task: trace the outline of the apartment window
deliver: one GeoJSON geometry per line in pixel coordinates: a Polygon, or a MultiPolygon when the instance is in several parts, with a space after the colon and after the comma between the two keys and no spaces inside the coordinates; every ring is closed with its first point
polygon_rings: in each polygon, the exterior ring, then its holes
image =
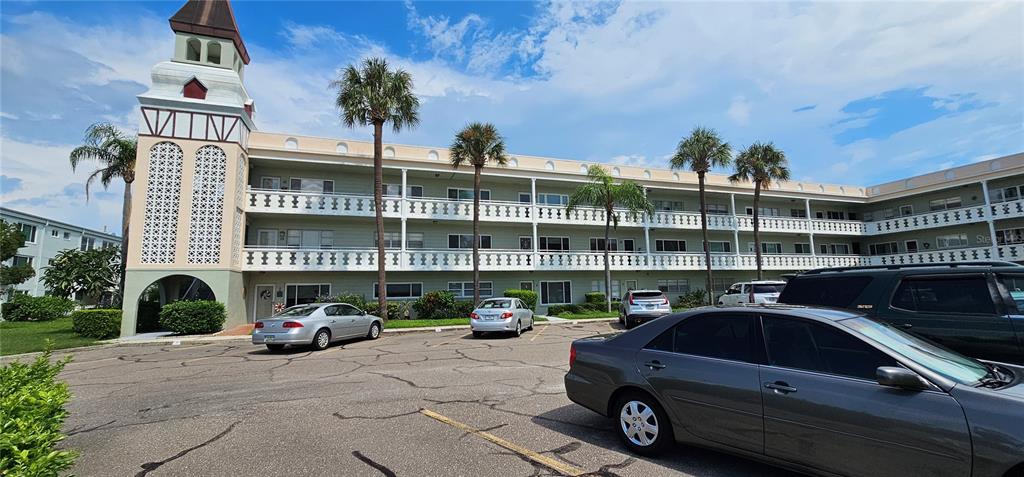
{"type": "Polygon", "coordinates": [[[686,244],[685,240],[673,240],[657,239],[655,242],[657,252],[686,252],[686,244]]]}
{"type": "Polygon", "coordinates": [[[1019,187],[1015,186],[989,190],[990,202],[1000,202],[1016,200],[1020,198],[1020,193],[1024,186],[1019,187]]]}
{"type": "Polygon", "coordinates": [[[424,233],[407,233],[406,238],[406,244],[407,248],[412,249],[417,249],[424,248],[424,233]]]}
{"type": "Polygon", "coordinates": [[[637,280],[625,280],[626,292],[638,289],[638,284],[637,280]]]}
{"type": "MultiPolygon", "coordinates": [[[[779,242],[761,242],[761,248],[763,254],[782,254],[782,244],[779,242]]],[[[755,251],[755,247],[754,242],[748,242],[748,252],[752,253],[755,251]]]]}
{"type": "Polygon", "coordinates": [[[910,216],[914,214],[913,210],[913,206],[908,204],[909,205],[903,205],[899,207],[899,213],[901,217],[910,216]]]}
{"type": "Polygon", "coordinates": [[[931,211],[935,211],[952,209],[961,207],[962,203],[961,201],[961,197],[957,196],[958,197],[954,197],[942,199],[938,199],[929,201],[929,208],[931,211]]]}
{"type": "Polygon", "coordinates": [[[735,283],[735,279],[731,278],[713,278],[712,283],[712,291],[717,292],[723,292],[733,283],[735,283]]]}
{"type": "Polygon", "coordinates": [[[102,249],[106,249],[113,248],[117,246],[117,244],[110,242],[104,241],[102,244],[102,249]]]}
{"type": "Polygon", "coordinates": [[[625,251],[630,252],[635,251],[635,243],[633,239],[623,239],[622,241],[623,245],[622,250],[625,251]]]}
{"type": "MultiPolygon", "coordinates": [[[[758,207],[759,216],[780,216],[780,209],[773,207],[758,207]]],[[[753,215],[753,207],[746,207],[746,215],[753,215]]]]}
{"type": "Polygon", "coordinates": [[[31,266],[33,263],[33,257],[27,256],[15,255],[12,259],[12,266],[17,267],[27,265],[31,266]]]}
{"type": "Polygon", "coordinates": [[[667,293],[675,293],[684,294],[689,292],[690,288],[687,279],[666,279],[662,280],[657,280],[657,288],[661,291],[667,293]]]}
{"type": "Polygon", "coordinates": [[[521,193],[518,193],[518,201],[521,203],[527,203],[527,204],[531,203],[531,198],[530,193],[523,192],[519,192],[521,193]]]}
{"type": "Polygon", "coordinates": [[[890,255],[899,253],[897,242],[887,242],[889,243],[869,244],[869,255],[890,255]]]}
{"type": "MultiPolygon", "coordinates": [[[[611,300],[619,300],[621,296],[620,281],[618,280],[612,280],[611,291],[611,300]]],[[[591,283],[591,291],[605,293],[605,280],[593,280],[591,283]]]]}
{"type": "Polygon", "coordinates": [[[37,229],[36,226],[27,224],[20,224],[20,227],[23,234],[27,243],[35,243],[36,239],[36,233],[37,229]]]}
{"type": "MultiPolygon", "coordinates": [[[[451,249],[469,249],[473,248],[473,234],[448,234],[448,247],[451,249]]],[[[480,235],[480,248],[489,249],[491,248],[491,235],[480,235]]]]}
{"type": "Polygon", "coordinates": [[[539,237],[539,249],[545,251],[565,251],[569,250],[569,237],[539,237]]]}
{"type": "Polygon", "coordinates": [[[684,205],[683,201],[654,200],[653,204],[656,210],[663,211],[680,211],[684,210],[684,205]]]}
{"type": "Polygon", "coordinates": [[[304,230],[292,229],[286,231],[286,239],[285,243],[288,247],[309,248],[331,248],[334,246],[333,235],[333,231],[327,230],[304,230]]]}
{"type": "MultiPolygon", "coordinates": [[[[474,294],[473,285],[473,281],[467,282],[448,282],[448,291],[453,294],[456,298],[473,298],[474,294]]],[[[493,283],[489,281],[485,282],[481,280],[480,285],[480,297],[489,297],[493,296],[493,283]]]]}
{"type": "Polygon", "coordinates": [[[285,304],[288,308],[292,306],[317,302],[318,297],[325,297],[330,296],[331,284],[300,284],[286,285],[286,295],[285,304]]]}
{"type": "Polygon", "coordinates": [[[58,238],[60,234],[61,233],[57,230],[51,230],[51,232],[50,234],[52,238],[58,238]]]}
{"type": "Polygon", "coordinates": [[[916,240],[907,240],[909,241],[905,241],[905,248],[907,253],[917,253],[918,251],[918,241],[916,240]]]}
{"type": "Polygon", "coordinates": [[[330,180],[305,178],[290,178],[290,183],[289,188],[294,191],[317,193],[334,193],[334,181],[330,180]]]}
{"type": "Polygon", "coordinates": [[[731,242],[727,241],[710,241],[709,244],[710,252],[715,253],[731,253],[731,242]]]}
{"type": "Polygon", "coordinates": [[[809,243],[794,243],[794,253],[799,254],[811,254],[811,247],[809,243]]]}
{"type": "Polygon", "coordinates": [[[728,207],[724,204],[715,204],[706,204],[707,213],[710,214],[721,215],[725,215],[729,214],[728,207]]]}
{"type": "Polygon", "coordinates": [[[63,234],[63,238],[66,240],[71,240],[71,233],[69,232],[64,232],[63,234]]]}
{"type": "MultiPolygon", "coordinates": [[[[473,200],[474,193],[473,189],[455,188],[447,188],[447,196],[449,200],[469,201],[473,200]]],[[[481,189],[480,194],[480,200],[490,200],[490,190],[486,189],[481,189]]]]}
{"type": "Polygon", "coordinates": [[[93,238],[82,236],[80,243],[80,250],[83,251],[91,250],[95,248],[95,239],[93,238]]]}
{"type": "Polygon", "coordinates": [[[270,229],[261,229],[257,231],[257,245],[267,247],[273,247],[278,245],[278,231],[270,229]]]}
{"type": "Polygon", "coordinates": [[[532,250],[533,248],[532,241],[532,237],[528,236],[520,236],[519,239],[520,250],[532,250]]]}
{"type": "Polygon", "coordinates": [[[568,204],[568,195],[563,194],[543,193],[537,193],[537,204],[556,205],[564,205],[568,204]]]}
{"type": "Polygon", "coordinates": [[[528,290],[532,291],[533,289],[533,282],[531,281],[520,281],[519,284],[519,289],[524,290],[528,290]]]}
{"type": "Polygon", "coordinates": [[[936,239],[936,247],[939,249],[945,249],[967,247],[968,243],[967,234],[959,234],[940,235],[936,239]]]}
{"type": "Polygon", "coordinates": [[[866,221],[873,221],[874,219],[874,213],[872,212],[864,212],[863,216],[863,220],[866,221]]]}
{"type": "MultiPolygon", "coordinates": [[[[605,238],[590,238],[590,251],[605,251],[605,238]]],[[[613,251],[618,251],[618,240],[614,238],[609,238],[608,250],[613,251]]]]}
{"type": "Polygon", "coordinates": [[[790,209],[791,217],[796,218],[807,218],[807,213],[806,209],[790,209]]]}
{"type": "MultiPolygon", "coordinates": [[[[422,283],[387,283],[386,288],[386,298],[391,299],[418,298],[422,295],[422,291],[423,287],[422,283]]],[[[373,294],[374,298],[379,298],[379,287],[377,282],[373,282],[373,294]]]]}
{"type": "MultiPolygon", "coordinates": [[[[384,247],[388,249],[401,249],[401,232],[386,232],[383,234],[384,240],[384,247]]],[[[379,246],[378,242],[376,239],[374,242],[374,247],[379,246]]]]}
{"type": "Polygon", "coordinates": [[[1010,229],[996,230],[996,243],[999,245],[1003,245],[1024,243],[1024,228],[1014,228],[1010,229]]]}
{"type": "Polygon", "coordinates": [[[571,303],[572,298],[570,281],[541,281],[539,285],[540,287],[540,295],[541,304],[549,305],[550,304],[567,304],[571,303]]]}
{"type": "Polygon", "coordinates": [[[885,220],[892,219],[896,217],[896,210],[892,208],[889,208],[879,211],[880,216],[885,220]]]}
{"type": "Polygon", "coordinates": [[[274,177],[264,176],[260,178],[260,188],[264,189],[279,190],[281,187],[281,177],[274,177]]]}
{"type": "Polygon", "coordinates": [[[841,211],[826,211],[827,219],[832,220],[845,220],[846,216],[845,212],[841,211]]]}
{"type": "Polygon", "coordinates": [[[847,244],[819,244],[819,252],[824,255],[850,255],[850,246],[847,244]]]}
{"type": "MultiPolygon", "coordinates": [[[[386,183],[382,185],[382,195],[390,197],[401,197],[401,184],[390,184],[386,183]]],[[[423,186],[415,185],[407,185],[406,192],[407,197],[418,198],[423,197],[423,186]]]]}

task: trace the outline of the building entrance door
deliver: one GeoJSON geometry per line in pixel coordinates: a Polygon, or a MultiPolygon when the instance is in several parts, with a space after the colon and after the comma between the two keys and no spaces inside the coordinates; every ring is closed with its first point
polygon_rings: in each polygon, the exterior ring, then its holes
{"type": "Polygon", "coordinates": [[[255,290],[255,296],[254,317],[253,322],[259,319],[268,318],[273,315],[273,311],[274,295],[276,291],[276,287],[273,285],[256,285],[255,290]]]}

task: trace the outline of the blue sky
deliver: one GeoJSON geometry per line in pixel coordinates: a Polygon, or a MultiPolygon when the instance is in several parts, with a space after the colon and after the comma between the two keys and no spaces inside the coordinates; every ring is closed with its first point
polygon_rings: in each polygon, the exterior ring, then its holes
{"type": "MultiPolygon", "coordinates": [[[[402,2],[235,2],[234,11],[253,61],[246,69],[246,85],[257,106],[257,126],[262,130],[369,140],[369,130],[341,127],[328,86],[338,69],[368,56],[382,56],[412,73],[422,103],[420,127],[384,139],[402,143],[446,145],[459,127],[473,120],[493,121],[505,136],[513,153],[662,167],[678,140],[697,124],[715,128],[738,149],[756,141],[774,141],[788,155],[795,179],[869,185],[1024,150],[1024,7],[1023,3],[689,2],[658,3],[402,2]]],[[[0,195],[4,205],[92,227],[119,228],[121,185],[85,198],[82,183],[89,170],[69,171],[66,155],[92,121],[110,121],[130,130],[137,129],[136,95],[148,89],[151,65],[171,57],[172,35],[166,23],[181,2],[109,3],[4,2],[0,15],[0,195]]]]}

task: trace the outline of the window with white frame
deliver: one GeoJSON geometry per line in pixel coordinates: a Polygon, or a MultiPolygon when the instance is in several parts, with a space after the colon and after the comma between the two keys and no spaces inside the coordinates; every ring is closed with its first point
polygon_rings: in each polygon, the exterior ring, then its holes
{"type": "Polygon", "coordinates": [[[532,291],[533,289],[533,282],[531,281],[520,281],[519,284],[519,289],[524,290],[528,290],[532,291]]]}
{"type": "Polygon", "coordinates": [[[20,224],[20,228],[24,237],[26,243],[36,243],[36,237],[37,227],[33,225],[25,224],[20,224]]]}
{"type": "Polygon", "coordinates": [[[330,296],[331,285],[327,283],[321,284],[286,284],[285,303],[286,307],[317,302],[319,297],[325,297],[330,296]]]}
{"type": "Polygon", "coordinates": [[[657,288],[661,291],[667,293],[675,293],[684,294],[689,292],[690,288],[687,279],[661,279],[657,281],[657,288]]]}
{"type": "Polygon", "coordinates": [[[537,193],[537,204],[554,205],[564,205],[568,204],[568,195],[564,194],[546,193],[537,193]]]}
{"type": "Polygon", "coordinates": [[[655,252],[686,252],[686,240],[664,239],[657,239],[655,242],[655,252]]]}
{"type": "Polygon", "coordinates": [[[63,231],[63,236],[64,240],[71,240],[71,233],[66,231],[64,233],[63,231]]]}
{"type": "MultiPolygon", "coordinates": [[[[453,249],[473,249],[473,234],[448,234],[448,248],[453,249]]],[[[480,241],[479,248],[487,249],[491,249],[491,235],[480,235],[480,241]]]]}
{"type": "MultiPolygon", "coordinates": [[[[423,287],[422,283],[386,283],[386,299],[403,299],[418,298],[422,296],[423,287]]],[[[379,298],[379,289],[378,282],[373,282],[373,298],[379,298]]]]}
{"type": "Polygon", "coordinates": [[[916,240],[907,240],[909,241],[905,241],[905,248],[907,253],[917,253],[918,251],[918,241],[916,240]]]}
{"type": "Polygon", "coordinates": [[[1024,193],[1024,186],[1011,186],[1013,187],[998,188],[989,190],[990,202],[1000,202],[1016,200],[1020,198],[1023,191],[1024,193]]]}
{"type": "Polygon", "coordinates": [[[794,253],[799,254],[811,254],[811,247],[809,243],[794,243],[794,253]]]}
{"type": "Polygon", "coordinates": [[[850,255],[850,244],[823,243],[825,244],[819,244],[819,253],[823,255],[850,255]]]}
{"type": "MultiPolygon", "coordinates": [[[[782,254],[782,244],[779,242],[761,242],[761,248],[763,254],[782,254]]],[[[755,249],[755,245],[754,242],[748,242],[748,253],[754,253],[755,249]]]]}
{"type": "Polygon", "coordinates": [[[545,305],[554,304],[570,304],[572,299],[571,286],[571,281],[542,281],[539,283],[540,293],[540,302],[545,305]]]}
{"type": "Polygon", "coordinates": [[[635,251],[635,243],[633,239],[623,239],[622,241],[622,245],[621,250],[624,251],[630,252],[635,251]]]}
{"type": "MultiPolygon", "coordinates": [[[[590,251],[605,251],[605,238],[590,238],[590,251]]],[[[608,244],[608,251],[618,251],[618,239],[614,238],[610,238],[608,244]]]]}
{"type": "Polygon", "coordinates": [[[961,233],[959,234],[955,234],[941,235],[936,238],[936,248],[941,249],[960,248],[969,246],[968,239],[966,234],[961,233]]]}
{"type": "Polygon", "coordinates": [[[290,229],[286,231],[285,245],[289,247],[304,248],[333,248],[334,244],[333,237],[333,231],[329,230],[314,230],[290,229]]]}
{"type": "Polygon", "coordinates": [[[723,204],[711,203],[706,204],[707,213],[717,215],[725,215],[729,214],[729,210],[727,205],[723,204]]]}
{"type": "Polygon", "coordinates": [[[518,200],[520,203],[524,203],[528,204],[531,203],[531,197],[530,193],[526,192],[522,192],[518,193],[518,200]]]}
{"type": "MultiPolygon", "coordinates": [[[[620,282],[621,281],[613,279],[611,283],[611,299],[616,300],[620,299],[621,295],[620,282]]],[[[591,280],[591,291],[605,293],[605,280],[591,280]]]]}
{"type": "MultiPolygon", "coordinates": [[[[474,197],[474,190],[471,188],[468,189],[464,188],[447,188],[447,196],[449,200],[468,201],[472,201],[474,197]]],[[[480,200],[490,200],[491,191],[488,189],[481,189],[480,194],[480,200]]]]}
{"type": "Polygon", "coordinates": [[[275,247],[279,245],[278,240],[279,232],[275,229],[259,229],[257,232],[257,245],[265,247],[275,247]]]}
{"type": "Polygon", "coordinates": [[[53,229],[50,234],[52,238],[58,238],[60,234],[60,231],[53,229]]]}
{"type": "Polygon", "coordinates": [[[791,208],[790,211],[790,216],[794,218],[807,218],[807,213],[806,209],[800,208],[791,208]]]}
{"type": "Polygon", "coordinates": [[[539,250],[546,251],[565,251],[569,250],[569,237],[549,237],[543,236],[538,238],[538,242],[539,250]]]}
{"type": "Polygon", "coordinates": [[[531,236],[520,236],[519,239],[520,250],[533,250],[532,238],[531,236]]]}
{"type": "MultiPolygon", "coordinates": [[[[766,216],[780,216],[780,209],[776,207],[758,207],[759,217],[766,216]]],[[[746,215],[753,215],[753,207],[746,207],[746,215]]]]}
{"type": "MultiPolygon", "coordinates": [[[[474,295],[473,284],[472,280],[467,282],[448,282],[448,291],[453,294],[456,298],[473,298],[474,295]]],[[[487,281],[480,281],[480,297],[484,298],[493,296],[493,282],[487,281]]]]}
{"type": "Polygon", "coordinates": [[[716,277],[712,279],[713,286],[712,291],[718,293],[724,293],[728,288],[731,284],[735,283],[735,279],[731,278],[718,278],[716,277]]]}
{"type": "Polygon", "coordinates": [[[95,247],[95,238],[88,237],[82,236],[80,243],[80,250],[83,251],[93,250],[95,247]]]}
{"type": "Polygon", "coordinates": [[[961,207],[962,203],[960,196],[941,199],[937,199],[929,201],[929,208],[931,211],[935,211],[952,209],[961,207]]]}
{"type": "Polygon", "coordinates": [[[845,212],[841,211],[826,211],[826,218],[830,220],[845,220],[846,216],[845,212]]]}
{"type": "Polygon", "coordinates": [[[263,176],[260,179],[260,183],[259,187],[263,189],[279,190],[281,187],[281,177],[263,176]]]}
{"type": "Polygon", "coordinates": [[[15,255],[12,259],[12,266],[17,267],[28,265],[29,266],[33,265],[34,257],[29,256],[15,255]]]}
{"type": "Polygon", "coordinates": [[[909,204],[905,205],[901,205],[899,208],[899,213],[901,217],[910,216],[914,214],[913,207],[913,205],[909,204]]]}
{"type": "Polygon", "coordinates": [[[626,292],[639,289],[637,280],[633,279],[634,280],[625,280],[625,282],[626,292]]]}
{"type": "MultiPolygon", "coordinates": [[[[390,197],[401,197],[401,184],[389,183],[384,183],[382,186],[382,195],[390,197]]],[[[424,193],[423,186],[417,185],[407,185],[406,192],[407,197],[416,198],[422,198],[424,193]]]]}
{"type": "Polygon", "coordinates": [[[290,190],[296,191],[318,193],[334,193],[334,181],[332,180],[317,179],[311,178],[294,178],[290,178],[289,186],[290,190]]]}
{"type": "Polygon", "coordinates": [[[654,200],[653,203],[655,210],[662,211],[684,211],[684,201],[658,200],[654,200]]]}
{"type": "Polygon", "coordinates": [[[898,246],[897,242],[884,242],[886,243],[869,244],[869,255],[889,255],[898,254],[899,252],[898,246]]]}
{"type": "Polygon", "coordinates": [[[728,241],[709,241],[709,251],[713,253],[730,253],[732,244],[728,241]]]}
{"type": "Polygon", "coordinates": [[[1024,243],[1024,228],[1011,228],[1007,229],[996,230],[996,241],[998,245],[1007,245],[1024,243]]]}

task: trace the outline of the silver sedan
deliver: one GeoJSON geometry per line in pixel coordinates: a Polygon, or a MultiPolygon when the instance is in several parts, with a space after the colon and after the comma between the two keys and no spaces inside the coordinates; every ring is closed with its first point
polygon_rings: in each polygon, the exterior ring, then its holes
{"type": "Polygon", "coordinates": [[[471,328],[474,337],[480,337],[485,332],[500,332],[511,333],[518,337],[525,330],[532,330],[534,325],[534,314],[519,298],[504,298],[494,298],[483,300],[471,314],[471,328]]]}
{"type": "Polygon", "coordinates": [[[265,344],[268,349],[274,351],[282,349],[287,345],[311,345],[318,350],[326,349],[332,341],[361,337],[376,339],[380,336],[383,326],[383,320],[379,317],[367,314],[354,306],[344,303],[315,303],[290,307],[270,318],[256,321],[252,340],[253,344],[265,344]]]}

